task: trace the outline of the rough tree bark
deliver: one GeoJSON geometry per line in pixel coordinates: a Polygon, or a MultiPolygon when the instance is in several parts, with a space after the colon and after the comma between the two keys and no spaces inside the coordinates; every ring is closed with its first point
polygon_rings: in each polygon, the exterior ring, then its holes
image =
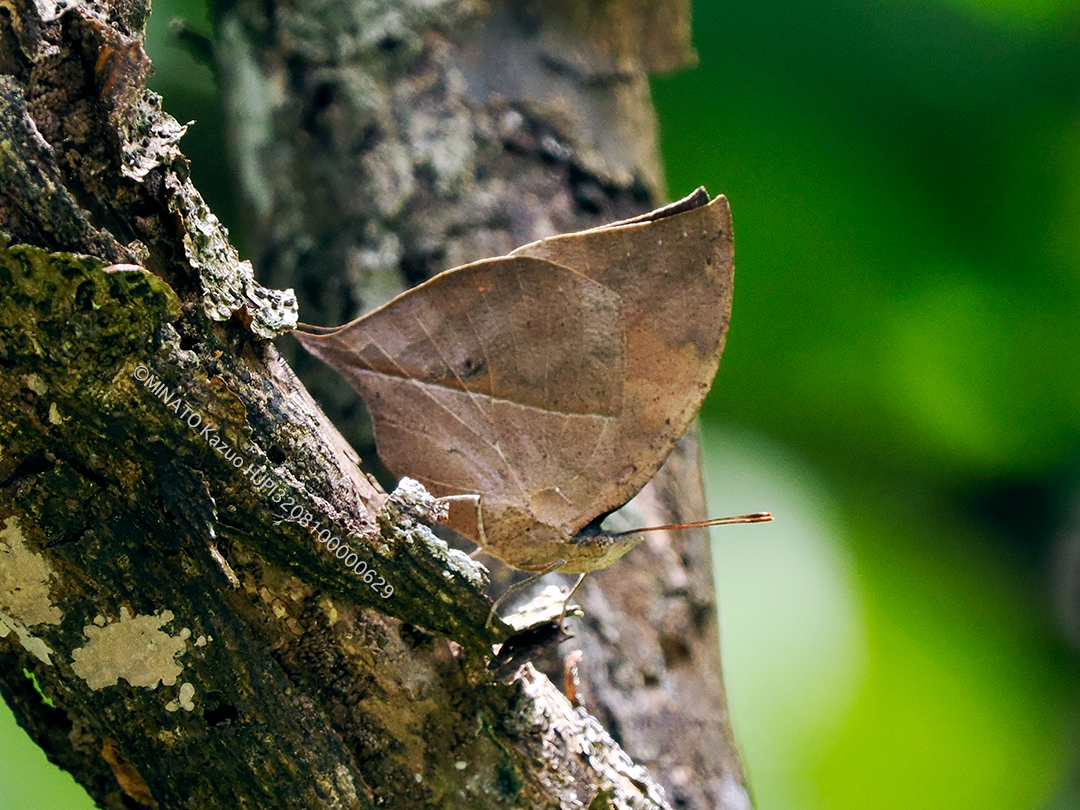
{"type": "MultiPolygon", "coordinates": [[[[24,729],[104,807],[749,807],[724,708],[707,544],[704,535],[658,537],[588,583],[575,631],[585,709],[575,708],[534,666],[494,666],[492,648],[513,633],[504,623],[485,630],[488,605],[480,567],[436,539],[419,520],[431,505],[412,489],[389,499],[358,469],[356,455],[269,343],[296,319],[295,299],[257,284],[190,182],[178,142],[183,130],[142,86],[149,64],[140,44],[148,5],[140,1],[5,0],[0,3],[0,230],[9,235],[0,257],[0,688],[24,729]],[[315,539],[323,527],[339,536],[394,589],[357,577],[315,539]]],[[[216,8],[218,68],[231,117],[233,149],[268,285],[296,288],[305,320],[334,324],[445,267],[508,250],[519,243],[645,211],[663,196],[645,71],[677,65],[688,57],[686,3],[550,2],[544,4],[376,1],[279,6],[241,1],[216,8]]],[[[695,446],[687,441],[636,503],[641,521],[698,517],[702,507],[695,446]]],[[[309,384],[356,445],[367,442],[354,400],[315,373],[309,384]]],[[[558,675],[559,659],[538,654],[538,665],[558,675]]]]}

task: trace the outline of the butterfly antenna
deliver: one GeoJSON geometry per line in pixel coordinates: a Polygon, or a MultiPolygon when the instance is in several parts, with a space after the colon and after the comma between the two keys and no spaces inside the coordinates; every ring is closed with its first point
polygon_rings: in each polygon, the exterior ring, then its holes
{"type": "Polygon", "coordinates": [[[670,524],[641,528],[620,532],[612,536],[623,536],[653,531],[685,529],[704,528],[722,525],[767,522],[773,519],[769,512],[758,512],[748,514],[704,520],[693,522],[670,524]]]}

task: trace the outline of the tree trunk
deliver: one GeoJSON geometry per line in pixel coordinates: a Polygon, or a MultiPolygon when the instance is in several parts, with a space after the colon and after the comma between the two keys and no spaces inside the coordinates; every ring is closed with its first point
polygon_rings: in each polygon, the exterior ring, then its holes
{"type": "MultiPolygon", "coordinates": [[[[706,537],[659,537],[585,584],[585,620],[574,624],[585,710],[575,709],[539,669],[491,652],[513,632],[502,621],[485,628],[489,605],[479,565],[440,541],[420,522],[431,502],[411,488],[388,499],[357,467],[358,458],[269,342],[296,321],[296,298],[259,285],[189,181],[177,142],[184,131],[143,87],[149,64],[141,45],[147,4],[13,1],[0,16],[0,229],[11,235],[0,262],[0,687],[30,735],[104,807],[728,807],[750,806],[725,716],[706,537]]],[[[305,321],[338,323],[434,272],[544,236],[631,215],[654,206],[662,195],[645,71],[686,59],[685,3],[382,2],[304,7],[241,2],[217,8],[217,64],[231,118],[232,150],[269,285],[295,287],[305,321]]],[[[687,441],[637,502],[640,520],[699,517],[702,507],[695,445],[687,441]]],[[[354,399],[315,372],[309,386],[357,447],[369,442],[354,399]]],[[[538,651],[538,666],[562,677],[560,660],[538,651]]]]}

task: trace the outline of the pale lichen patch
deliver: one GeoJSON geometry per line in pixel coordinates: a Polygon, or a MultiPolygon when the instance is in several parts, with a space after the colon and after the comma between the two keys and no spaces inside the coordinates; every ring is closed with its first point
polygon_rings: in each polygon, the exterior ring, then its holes
{"type": "Polygon", "coordinates": [[[34,552],[25,545],[24,536],[15,517],[11,516],[5,519],[0,532],[0,610],[16,621],[28,627],[41,624],[61,624],[64,613],[51,602],[47,583],[53,572],[46,558],[34,552]]]}
{"type": "Polygon", "coordinates": [[[168,609],[157,615],[133,615],[122,606],[120,620],[101,627],[94,624],[84,626],[84,632],[89,640],[88,644],[72,651],[72,668],[93,690],[115,685],[121,677],[131,685],[156,688],[159,682],[168,686],[174,685],[182,669],[174,657],[186,648],[186,635],[171,636],[159,628],[175,617],[168,609]]]}
{"type": "Polygon", "coordinates": [[[51,602],[48,581],[54,574],[46,558],[27,547],[16,517],[12,516],[5,519],[0,532],[0,638],[14,632],[25,649],[46,664],[51,664],[52,651],[44,641],[31,633],[28,627],[43,624],[61,624],[63,612],[51,602]]]}
{"type": "Polygon", "coordinates": [[[51,656],[53,652],[43,640],[32,635],[24,625],[3,613],[0,613],[0,638],[5,637],[11,632],[15,632],[21,645],[29,652],[46,664],[51,665],[51,656]]]}
{"type": "Polygon", "coordinates": [[[37,373],[30,373],[25,376],[25,383],[28,388],[40,396],[46,395],[48,389],[48,385],[37,373]]]}
{"type": "Polygon", "coordinates": [[[165,709],[170,712],[174,712],[182,708],[186,711],[193,711],[195,707],[192,699],[195,692],[195,687],[190,683],[184,682],[180,687],[177,699],[170,701],[165,705],[165,709]]]}

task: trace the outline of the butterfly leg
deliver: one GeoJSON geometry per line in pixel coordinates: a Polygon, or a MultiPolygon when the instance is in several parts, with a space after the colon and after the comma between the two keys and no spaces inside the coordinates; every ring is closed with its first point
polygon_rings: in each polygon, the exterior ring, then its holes
{"type": "Polygon", "coordinates": [[[579,575],[577,580],[564,600],[562,611],[559,618],[559,628],[566,632],[565,623],[564,625],[567,610],[571,599],[589,572],[584,572],[579,575]]]}

